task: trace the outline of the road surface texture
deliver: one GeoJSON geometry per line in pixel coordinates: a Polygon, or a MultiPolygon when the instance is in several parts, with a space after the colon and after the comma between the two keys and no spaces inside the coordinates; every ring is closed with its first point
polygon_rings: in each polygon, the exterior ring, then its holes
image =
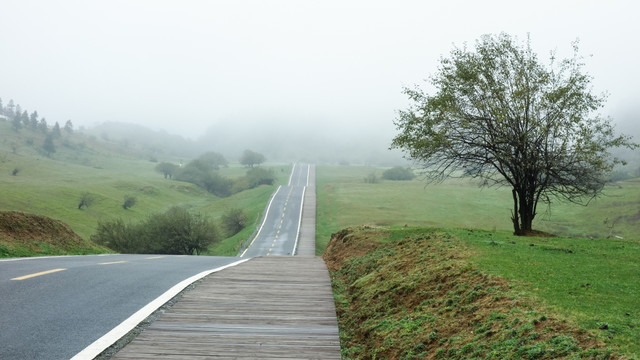
{"type": "Polygon", "coordinates": [[[187,358],[322,359],[340,359],[340,348],[338,330],[328,271],[322,259],[315,257],[315,169],[310,165],[294,165],[288,186],[281,186],[273,196],[256,237],[241,257],[121,255],[71,256],[0,260],[0,359],[91,359],[116,341],[188,285],[201,278],[205,278],[195,289],[185,292],[182,298],[115,356],[118,358],[187,358]]]}
{"type": "Polygon", "coordinates": [[[0,260],[0,359],[18,360],[22,359],[37,360],[69,359],[175,285],[192,276],[240,260],[232,257],[124,255],[108,255],[104,256],[81,256],[32,258],[16,260],[0,260]]]}
{"type": "Polygon", "coordinates": [[[318,257],[294,256],[266,256],[256,258],[208,276],[194,289],[185,293],[181,299],[111,359],[324,359],[339,360],[341,355],[338,328],[331,286],[327,269],[322,259],[318,257]]]}
{"type": "MultiPolygon", "coordinates": [[[[194,289],[186,292],[180,300],[113,357],[117,359],[329,359],[336,360],[341,358],[339,335],[332,290],[328,271],[322,259],[315,256],[315,174],[313,166],[295,166],[290,186],[307,186],[304,198],[303,219],[291,219],[292,224],[301,223],[296,256],[275,256],[273,251],[279,247],[265,246],[277,239],[272,231],[264,231],[273,235],[256,238],[249,249],[261,249],[262,256],[208,276],[194,289]]],[[[284,204],[287,200],[277,199],[277,193],[262,224],[267,224],[286,213],[284,204]],[[268,212],[275,211],[275,216],[268,212]]],[[[288,246],[284,253],[290,253],[288,246]]]]}
{"type": "Polygon", "coordinates": [[[313,166],[294,164],[288,185],[279,187],[270,200],[266,213],[255,237],[245,251],[240,256],[244,258],[249,258],[259,256],[288,255],[295,255],[298,246],[304,197],[308,185],[311,180],[310,176],[313,166]]]}

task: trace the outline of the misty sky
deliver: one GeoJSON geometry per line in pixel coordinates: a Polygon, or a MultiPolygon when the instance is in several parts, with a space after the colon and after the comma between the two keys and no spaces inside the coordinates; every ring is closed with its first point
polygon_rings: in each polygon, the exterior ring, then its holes
{"type": "Polygon", "coordinates": [[[399,1],[201,0],[162,1],[158,0],[41,0],[3,0],[0,4],[0,97],[6,105],[10,98],[29,111],[36,110],[50,122],[72,120],[75,126],[89,127],[107,121],[131,122],[195,138],[210,126],[230,121],[241,123],[276,122],[313,130],[348,131],[364,127],[393,136],[395,112],[408,104],[401,87],[419,84],[436,71],[439,58],[447,55],[454,45],[473,44],[482,34],[505,32],[524,40],[529,32],[533,46],[542,60],[554,49],[562,58],[571,55],[571,42],[579,37],[581,54],[586,55],[587,70],[594,78],[594,90],[610,92],[606,113],[627,122],[623,128],[633,128],[629,121],[639,114],[638,98],[640,41],[640,6],[634,1],[399,1]]]}

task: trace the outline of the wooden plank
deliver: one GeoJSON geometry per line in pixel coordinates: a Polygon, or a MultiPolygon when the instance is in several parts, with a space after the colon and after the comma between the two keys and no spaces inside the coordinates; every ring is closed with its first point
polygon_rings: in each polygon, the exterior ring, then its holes
{"type": "Polygon", "coordinates": [[[116,359],[205,359],[340,359],[340,344],[333,296],[327,269],[321,258],[306,257],[266,257],[256,258],[237,266],[210,275],[161,316],[135,339],[112,358],[116,359]]]}

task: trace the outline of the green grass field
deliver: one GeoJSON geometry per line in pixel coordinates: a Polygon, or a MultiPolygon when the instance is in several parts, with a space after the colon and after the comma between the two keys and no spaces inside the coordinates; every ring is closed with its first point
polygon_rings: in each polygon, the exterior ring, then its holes
{"type": "MultiPolygon", "coordinates": [[[[511,216],[512,200],[509,188],[480,188],[476,182],[465,180],[451,180],[437,184],[428,184],[422,180],[404,181],[385,181],[375,184],[367,184],[362,180],[370,173],[374,171],[381,175],[382,170],[368,167],[317,166],[318,217],[317,222],[317,253],[321,254],[331,234],[345,227],[363,224],[453,227],[508,231],[512,229],[511,216]]],[[[594,200],[587,206],[556,202],[549,209],[540,204],[534,226],[538,230],[565,236],[605,238],[609,236],[617,236],[632,240],[640,240],[640,178],[629,181],[608,185],[602,196],[594,200]]]]}
{"type": "MultiPolygon", "coordinates": [[[[122,148],[81,135],[65,135],[56,141],[57,150],[50,158],[38,151],[43,136],[23,130],[19,134],[10,129],[8,123],[0,123],[0,210],[26,212],[50,217],[67,223],[73,231],[84,239],[88,239],[95,231],[98,221],[119,218],[132,222],[141,221],[151,214],[163,212],[173,206],[182,206],[217,221],[228,208],[239,208],[244,209],[250,221],[246,229],[235,236],[211,247],[210,254],[221,255],[235,255],[239,244],[250,235],[255,227],[255,219],[259,218],[271,194],[279,184],[287,184],[291,165],[262,165],[273,170],[277,177],[277,183],[272,186],[264,186],[239,193],[227,198],[221,199],[192,184],[166,179],[154,169],[157,163],[147,160],[145,155],[126,148],[122,148]],[[80,199],[83,193],[90,193],[95,200],[89,207],[78,209],[80,199]],[[125,197],[129,195],[136,197],[136,204],[126,211],[122,206],[125,197]],[[18,169],[17,174],[13,175],[14,169],[18,169]]],[[[243,176],[248,169],[238,164],[233,164],[220,170],[222,176],[233,178],[243,176]]]]}
{"type": "Polygon", "coordinates": [[[640,182],[636,180],[607,186],[603,196],[593,201],[587,207],[569,204],[554,204],[548,214],[539,214],[533,228],[563,236],[549,238],[513,236],[510,219],[510,194],[508,189],[481,189],[472,183],[458,180],[427,186],[421,181],[396,182],[386,181],[376,184],[365,184],[363,178],[372,171],[382,171],[367,167],[338,167],[318,166],[317,171],[318,214],[317,219],[317,252],[322,253],[332,233],[347,227],[365,224],[400,230],[406,225],[414,231],[430,232],[437,228],[461,240],[471,251],[470,262],[483,272],[501,277],[513,283],[518,290],[564,316],[574,319],[582,327],[598,334],[610,345],[634,357],[640,357],[640,312],[640,290],[637,285],[640,274],[640,228],[637,215],[640,201],[640,182]],[[611,228],[610,223],[614,219],[616,224],[611,228]],[[621,237],[605,239],[610,235],[621,237]],[[578,237],[587,235],[595,238],[578,237]]]}

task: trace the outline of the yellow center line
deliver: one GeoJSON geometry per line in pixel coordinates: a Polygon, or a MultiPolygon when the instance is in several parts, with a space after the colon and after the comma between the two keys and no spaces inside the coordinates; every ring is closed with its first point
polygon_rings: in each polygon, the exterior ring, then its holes
{"type": "Polygon", "coordinates": [[[116,264],[125,263],[128,261],[116,261],[112,262],[108,262],[100,263],[97,265],[107,265],[116,264]]]}
{"type": "Polygon", "coordinates": [[[160,259],[166,257],[164,256],[156,256],[154,257],[148,257],[144,259],[160,259]]]}
{"type": "Polygon", "coordinates": [[[46,271],[36,273],[23,276],[14,278],[10,279],[12,280],[23,280],[39,276],[57,272],[67,270],[63,268],[58,268],[60,269],[54,269],[46,271]]]}

